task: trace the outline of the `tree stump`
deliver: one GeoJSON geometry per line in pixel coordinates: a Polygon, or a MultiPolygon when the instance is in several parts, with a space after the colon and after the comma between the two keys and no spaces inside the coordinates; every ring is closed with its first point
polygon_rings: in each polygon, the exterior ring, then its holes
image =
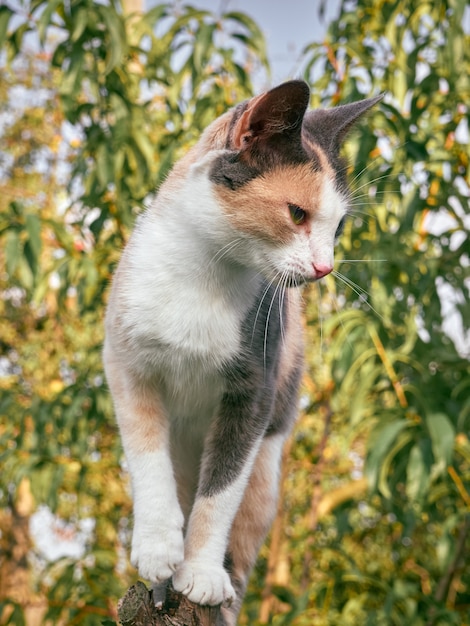
{"type": "Polygon", "coordinates": [[[122,626],[223,626],[223,620],[219,607],[202,606],[192,603],[183,595],[173,590],[171,586],[167,586],[165,599],[161,607],[155,605],[152,591],[147,588],[144,583],[138,581],[135,585],[131,586],[118,604],[118,613],[119,621],[122,626]]]}

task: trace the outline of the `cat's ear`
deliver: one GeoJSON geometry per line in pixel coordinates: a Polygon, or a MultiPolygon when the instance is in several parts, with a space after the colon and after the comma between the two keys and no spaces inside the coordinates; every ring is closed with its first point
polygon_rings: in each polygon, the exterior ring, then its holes
{"type": "Polygon", "coordinates": [[[319,109],[308,112],[304,117],[302,131],[307,134],[311,140],[319,145],[328,153],[338,153],[342,143],[353,126],[365,113],[383,98],[383,94],[375,97],[336,107],[329,109],[319,109]]]}
{"type": "Polygon", "coordinates": [[[293,80],[284,83],[261,95],[251,99],[246,108],[236,123],[232,133],[231,142],[234,149],[243,151],[250,148],[255,144],[260,147],[264,144],[269,143],[273,137],[287,137],[291,140],[297,136],[300,144],[300,136],[303,118],[309,102],[310,92],[308,85],[302,80],[293,80]]]}

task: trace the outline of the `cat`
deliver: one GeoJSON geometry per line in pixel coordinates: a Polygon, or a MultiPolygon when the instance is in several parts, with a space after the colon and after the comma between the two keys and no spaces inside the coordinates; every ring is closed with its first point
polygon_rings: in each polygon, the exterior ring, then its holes
{"type": "Polygon", "coordinates": [[[134,514],[131,560],[142,577],[158,585],[172,579],[173,587],[200,605],[222,605],[223,621],[229,626],[235,625],[249,575],[276,511],[280,461],[283,445],[296,419],[298,394],[303,367],[302,319],[298,286],[321,278],[333,270],[334,248],[347,215],[349,198],[345,165],[339,154],[341,143],[354,123],[381,98],[373,98],[325,110],[307,111],[311,91],[305,82],[293,79],[232,108],[207,127],[197,144],[175,165],[151,206],[140,216],[114,275],[105,319],[104,363],[132,483],[134,514]]]}

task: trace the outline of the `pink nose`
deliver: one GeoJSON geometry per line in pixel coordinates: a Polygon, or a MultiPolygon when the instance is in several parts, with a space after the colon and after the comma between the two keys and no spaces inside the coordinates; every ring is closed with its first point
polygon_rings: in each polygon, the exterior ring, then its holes
{"type": "Polygon", "coordinates": [[[318,280],[319,279],[325,276],[330,273],[333,269],[333,267],[329,265],[318,264],[313,264],[313,267],[315,272],[315,276],[318,280]]]}

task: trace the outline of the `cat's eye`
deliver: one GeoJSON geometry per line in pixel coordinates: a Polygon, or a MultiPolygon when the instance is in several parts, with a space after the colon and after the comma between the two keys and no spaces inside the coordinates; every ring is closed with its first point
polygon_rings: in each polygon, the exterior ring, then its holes
{"type": "Polygon", "coordinates": [[[343,217],[340,222],[335,233],[335,239],[338,239],[343,232],[345,224],[345,217],[343,217]]]}
{"type": "Polygon", "coordinates": [[[290,214],[293,222],[297,225],[301,225],[305,222],[307,215],[305,211],[300,207],[294,204],[289,203],[288,205],[290,214]]]}

